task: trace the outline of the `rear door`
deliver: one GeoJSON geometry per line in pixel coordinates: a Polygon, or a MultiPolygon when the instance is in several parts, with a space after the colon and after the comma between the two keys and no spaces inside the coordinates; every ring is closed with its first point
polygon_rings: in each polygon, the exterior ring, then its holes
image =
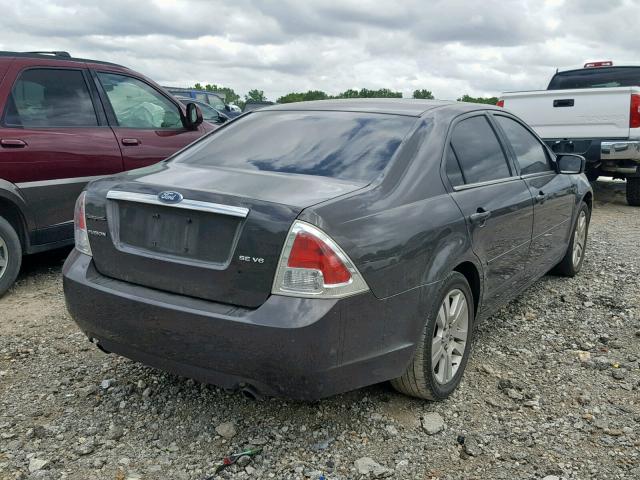
{"type": "Polygon", "coordinates": [[[531,240],[533,221],[533,201],[525,181],[519,178],[500,143],[488,116],[483,113],[463,116],[453,125],[447,146],[445,158],[446,171],[453,188],[452,196],[466,218],[475,254],[479,257],[483,265],[484,284],[483,305],[494,304],[497,299],[508,295],[522,284],[531,240]]]}
{"type": "Polygon", "coordinates": [[[100,87],[107,114],[121,149],[123,157],[125,170],[135,169],[159,162],[200,137],[208,130],[213,128],[204,123],[195,130],[187,130],[183,124],[181,108],[176,100],[171,98],[143,79],[128,74],[103,71],[96,71],[96,78],[100,87]]]}
{"type": "Polygon", "coordinates": [[[65,67],[51,66],[33,66],[33,60],[15,59],[0,91],[0,95],[7,99],[0,127],[0,176],[18,186],[34,213],[38,231],[32,240],[36,245],[70,239],[73,235],[72,219],[75,200],[87,181],[96,177],[122,171],[122,158],[113,133],[106,123],[106,118],[99,101],[89,85],[86,67],[81,62],[65,62],[65,67]]]}
{"type": "Polygon", "coordinates": [[[566,250],[571,229],[571,222],[575,201],[575,186],[567,175],[558,174],[547,149],[539,139],[523,124],[515,118],[501,114],[495,114],[493,117],[504,137],[519,174],[526,183],[534,199],[534,216],[533,235],[529,258],[530,268],[541,274],[552,268],[562,257],[566,250]]]}

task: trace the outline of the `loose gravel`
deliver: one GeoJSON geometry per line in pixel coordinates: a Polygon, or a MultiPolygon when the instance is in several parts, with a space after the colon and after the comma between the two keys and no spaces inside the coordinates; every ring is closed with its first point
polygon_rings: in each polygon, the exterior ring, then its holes
{"type": "Polygon", "coordinates": [[[640,209],[625,206],[623,183],[599,181],[584,271],[574,279],[546,276],[478,328],[474,348],[462,385],[448,401],[434,403],[408,398],[396,393],[385,383],[310,404],[273,399],[257,402],[98,351],[80,333],[65,310],[60,275],[64,252],[29,258],[18,283],[0,302],[0,479],[196,479],[217,478],[250,479],[356,479],[365,478],[432,479],[640,479],[640,209]],[[213,476],[216,466],[224,456],[253,448],[263,450],[241,457],[236,464],[213,476]]]}

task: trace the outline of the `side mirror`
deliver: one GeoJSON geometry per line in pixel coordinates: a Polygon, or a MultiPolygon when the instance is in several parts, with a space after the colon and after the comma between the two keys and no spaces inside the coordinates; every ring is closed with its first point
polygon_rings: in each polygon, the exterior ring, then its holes
{"type": "Polygon", "coordinates": [[[223,113],[219,112],[219,123],[226,123],[229,119],[229,117],[223,113]]]}
{"type": "Polygon", "coordinates": [[[561,154],[556,157],[556,161],[558,166],[558,172],[562,174],[577,174],[584,173],[586,165],[586,161],[584,157],[580,155],[572,154],[561,154]]]}
{"type": "Polygon", "coordinates": [[[203,121],[203,115],[199,107],[194,103],[191,102],[186,105],[186,127],[190,130],[196,130],[203,121]]]}

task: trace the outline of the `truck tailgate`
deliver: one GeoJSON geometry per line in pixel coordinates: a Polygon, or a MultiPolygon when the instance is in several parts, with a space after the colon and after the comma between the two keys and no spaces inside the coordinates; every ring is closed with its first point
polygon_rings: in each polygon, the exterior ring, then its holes
{"type": "Polygon", "coordinates": [[[566,90],[551,90],[503,93],[504,107],[520,117],[536,130],[539,136],[546,139],[573,138],[629,138],[629,126],[630,104],[631,94],[640,92],[638,87],[617,87],[615,88],[601,88],[566,90]]]}

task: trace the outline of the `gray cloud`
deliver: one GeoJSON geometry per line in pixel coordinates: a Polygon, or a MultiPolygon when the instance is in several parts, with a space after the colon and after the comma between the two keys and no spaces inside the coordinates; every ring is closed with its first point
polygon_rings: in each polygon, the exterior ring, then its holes
{"type": "Polygon", "coordinates": [[[637,57],[637,20],[640,16],[640,0],[613,0],[604,4],[596,0],[487,0],[483,2],[456,0],[378,2],[373,0],[289,0],[279,1],[237,0],[233,2],[200,0],[127,2],[123,0],[77,2],[69,0],[0,0],[1,21],[0,48],[8,50],[65,49],[76,55],[121,63],[144,73],[163,84],[186,85],[198,82],[223,84],[241,93],[260,87],[272,99],[290,91],[321,89],[334,94],[348,88],[391,88],[409,95],[415,88],[428,88],[441,98],[455,98],[463,94],[494,95],[504,90],[545,87],[556,66],[580,64],[589,59],[632,60],[637,57]]]}

